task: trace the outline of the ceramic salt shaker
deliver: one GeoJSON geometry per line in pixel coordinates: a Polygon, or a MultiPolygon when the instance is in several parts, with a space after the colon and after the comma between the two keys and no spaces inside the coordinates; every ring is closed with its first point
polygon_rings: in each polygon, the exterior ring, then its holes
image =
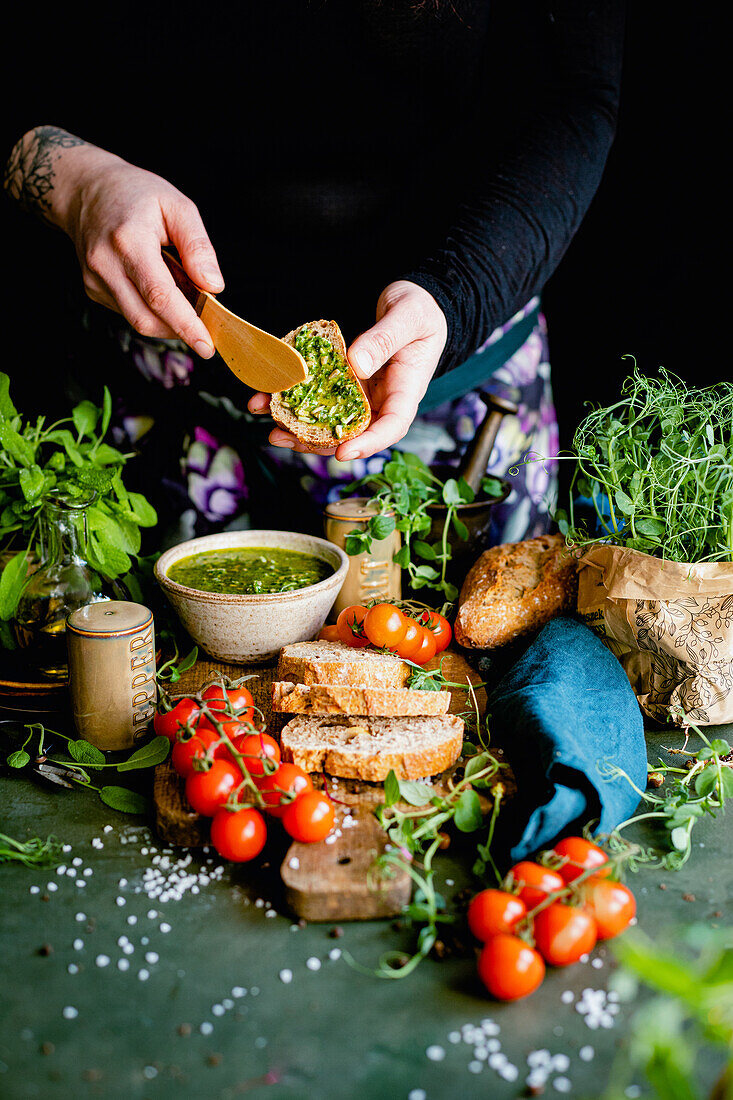
{"type": "Polygon", "coordinates": [[[125,601],[103,601],[83,606],[70,614],[66,623],[69,669],[69,682],[73,717],[79,735],[101,750],[122,750],[131,748],[146,731],[154,715],[156,699],[156,667],[153,613],[141,604],[125,601]]]}

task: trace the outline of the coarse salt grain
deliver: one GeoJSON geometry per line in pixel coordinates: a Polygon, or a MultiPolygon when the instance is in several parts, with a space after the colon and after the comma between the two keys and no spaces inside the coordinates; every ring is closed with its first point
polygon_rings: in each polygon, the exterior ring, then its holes
{"type": "Polygon", "coordinates": [[[307,968],[312,971],[318,971],[321,967],[321,960],[316,957],[311,957],[307,959],[306,964],[307,968]]]}
{"type": "Polygon", "coordinates": [[[141,981],[146,981],[149,977],[149,970],[143,968],[138,971],[138,979],[141,981]]]}
{"type": "Polygon", "coordinates": [[[118,907],[122,907],[126,905],[126,900],[123,896],[118,896],[116,899],[116,903],[118,907]]]}
{"type": "Polygon", "coordinates": [[[412,1089],[408,1095],[407,1100],[427,1100],[427,1095],[424,1089],[412,1089]]]}
{"type": "Polygon", "coordinates": [[[483,1068],[482,1062],[474,1060],[468,1063],[468,1067],[469,1072],[476,1074],[481,1072],[483,1068]]]}
{"type": "Polygon", "coordinates": [[[79,969],[78,964],[70,963],[67,968],[68,973],[73,975],[79,973],[79,969]]]}
{"type": "Polygon", "coordinates": [[[112,831],[113,827],[112,825],[108,824],[106,826],[105,824],[103,831],[104,833],[108,833],[112,831]]]}
{"type": "Polygon", "coordinates": [[[602,959],[598,958],[594,958],[591,962],[591,966],[596,969],[602,968],[603,964],[602,959]]]}
{"type": "Polygon", "coordinates": [[[152,965],[156,964],[159,960],[159,956],[155,951],[150,951],[145,954],[145,961],[152,965]]]}
{"type": "Polygon", "coordinates": [[[49,892],[53,892],[58,890],[58,884],[55,882],[48,882],[46,888],[49,892]]]}
{"type": "Polygon", "coordinates": [[[594,1056],[594,1048],[588,1045],[582,1047],[579,1051],[579,1055],[580,1059],[587,1062],[592,1060],[594,1056]]]}
{"type": "Polygon", "coordinates": [[[237,986],[232,988],[232,996],[235,998],[240,998],[246,995],[247,991],[245,988],[237,986]]]}
{"type": "Polygon", "coordinates": [[[287,984],[291,982],[293,977],[293,974],[292,970],[286,968],[280,970],[279,975],[280,980],[284,983],[287,984]]]}
{"type": "Polygon", "coordinates": [[[40,892],[40,888],[36,885],[32,885],[29,889],[29,893],[32,894],[37,894],[40,892]]]}
{"type": "Polygon", "coordinates": [[[84,946],[84,942],[81,938],[76,938],[73,943],[74,950],[81,950],[84,946]]]}
{"type": "Polygon", "coordinates": [[[81,857],[74,857],[72,861],[72,865],[75,867],[78,867],[82,865],[83,861],[81,857]]]}
{"type": "Polygon", "coordinates": [[[432,1061],[442,1061],[445,1057],[446,1052],[444,1048],[438,1045],[431,1045],[426,1050],[426,1057],[432,1061]]]}
{"type": "Polygon", "coordinates": [[[65,1006],[62,1012],[63,1017],[68,1020],[75,1019],[78,1015],[78,1010],[73,1006],[65,1006]]]}
{"type": "Polygon", "coordinates": [[[568,1093],[571,1089],[571,1081],[566,1077],[560,1076],[553,1079],[553,1087],[559,1092],[568,1093]]]}
{"type": "Polygon", "coordinates": [[[85,914],[81,912],[77,912],[75,916],[75,920],[78,922],[82,922],[86,921],[87,918],[85,914]]]}
{"type": "Polygon", "coordinates": [[[334,948],[329,951],[329,959],[335,961],[340,958],[342,953],[340,948],[334,948]]]}
{"type": "Polygon", "coordinates": [[[159,931],[164,934],[171,931],[171,925],[166,922],[162,922],[159,927],[159,931]]]}
{"type": "Polygon", "coordinates": [[[105,967],[109,964],[110,960],[109,956],[101,954],[96,957],[95,962],[98,967],[105,967]]]}
{"type": "Polygon", "coordinates": [[[137,916],[131,913],[127,918],[127,924],[130,926],[134,926],[137,922],[137,916]]]}
{"type": "Polygon", "coordinates": [[[62,864],[56,868],[56,873],[57,875],[61,875],[65,874],[66,870],[66,865],[62,864]]]}
{"type": "Polygon", "coordinates": [[[126,958],[122,958],[117,961],[117,968],[121,971],[127,971],[130,966],[130,961],[126,958]]]}
{"type": "Polygon", "coordinates": [[[571,990],[567,990],[562,993],[561,998],[562,1003],[567,1004],[572,1003],[574,999],[574,995],[571,990]]]}
{"type": "Polygon", "coordinates": [[[211,1011],[213,1016],[219,1017],[223,1016],[225,1012],[223,1005],[216,1003],[218,1004],[213,1005],[211,1011]]]}
{"type": "Polygon", "coordinates": [[[213,1029],[213,1025],[209,1022],[205,1021],[200,1026],[199,1031],[204,1035],[208,1035],[212,1033],[213,1029]]]}

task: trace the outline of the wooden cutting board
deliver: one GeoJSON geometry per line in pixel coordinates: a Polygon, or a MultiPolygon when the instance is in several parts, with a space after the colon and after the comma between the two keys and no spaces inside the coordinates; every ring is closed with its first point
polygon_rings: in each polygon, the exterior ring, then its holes
{"type": "MultiPolygon", "coordinates": [[[[329,780],[329,789],[336,803],[336,822],[329,841],[310,844],[291,842],[280,867],[287,904],[297,916],[310,921],[341,921],[379,918],[398,915],[411,897],[411,880],[405,871],[377,885],[370,881],[369,870],[375,858],[385,851],[387,839],[372,810],[384,800],[383,786],[354,780],[329,780]]],[[[208,843],[209,820],[192,811],[185,797],[183,782],[168,760],[157,767],[154,782],[154,795],[157,831],[167,844],[199,848],[208,843]]],[[[276,738],[289,716],[271,713],[271,685],[275,677],[275,666],[249,668],[203,658],[177,682],[175,695],[195,694],[216,675],[224,674],[235,680],[253,671],[257,676],[246,683],[267,722],[267,731],[276,738]]],[[[443,673],[450,681],[480,683],[480,677],[460,654],[449,651],[441,655],[443,673]]],[[[467,692],[453,688],[450,711],[457,714],[468,709],[467,692]]],[[[475,694],[482,714],[486,704],[486,692],[480,687],[475,694]]],[[[313,776],[315,786],[323,785],[323,777],[313,776]]],[[[439,792],[446,777],[433,784],[439,792]]],[[[434,658],[426,667],[437,667],[439,658],[434,658]]]]}

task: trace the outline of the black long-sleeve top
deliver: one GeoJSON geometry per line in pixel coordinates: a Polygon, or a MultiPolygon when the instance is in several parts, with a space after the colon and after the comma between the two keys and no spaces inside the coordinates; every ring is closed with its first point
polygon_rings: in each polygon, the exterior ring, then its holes
{"type": "Polygon", "coordinates": [[[260,327],[279,334],[314,316],[339,319],[348,340],[373,322],[377,294],[399,276],[420,283],[434,295],[447,316],[449,339],[438,372],[455,367],[543,286],[562,258],[595,193],[613,137],[618,104],[624,17],[622,0],[272,0],[233,5],[147,2],[96,11],[90,22],[61,9],[39,28],[22,32],[24,77],[17,86],[4,138],[6,153],[22,132],[40,123],[59,126],[168,178],[198,204],[227,280],[222,302],[260,327]]]}

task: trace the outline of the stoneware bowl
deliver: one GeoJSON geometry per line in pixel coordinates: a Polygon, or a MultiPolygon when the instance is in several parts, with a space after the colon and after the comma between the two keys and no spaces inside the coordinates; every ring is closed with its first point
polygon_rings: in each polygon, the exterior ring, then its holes
{"type": "Polygon", "coordinates": [[[186,630],[195,642],[216,660],[237,663],[263,663],[273,659],[284,645],[313,638],[321,628],[345,580],[348,568],[348,557],[342,549],[324,539],[306,534],[272,530],[248,530],[208,535],[181,543],[164,552],[155,564],[155,576],[186,630]],[[315,555],[331,565],[335,573],[318,583],[299,590],[273,594],[231,595],[199,591],[171,580],[166,573],[176,561],[201,551],[249,546],[295,550],[315,555]]]}

